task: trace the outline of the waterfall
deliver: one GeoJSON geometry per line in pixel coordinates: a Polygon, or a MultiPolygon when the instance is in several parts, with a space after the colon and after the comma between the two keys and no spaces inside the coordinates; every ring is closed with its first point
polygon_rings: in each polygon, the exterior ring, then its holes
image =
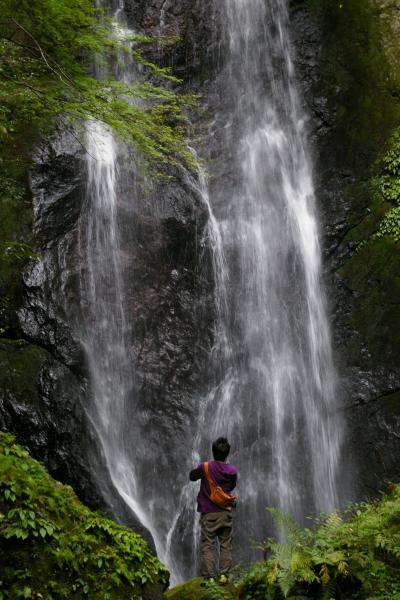
{"type": "MultiPolygon", "coordinates": [[[[212,413],[213,432],[226,431],[248,450],[248,458],[242,457],[244,472],[241,479],[249,497],[243,501],[256,503],[264,495],[271,502],[300,515],[309,509],[330,510],[337,505],[336,473],[340,444],[338,423],[335,414],[336,390],[329,329],[321,280],[321,260],[312,176],[306,145],[305,121],[298,96],[288,30],[288,13],[286,0],[224,0],[222,10],[226,55],[219,85],[229,85],[231,100],[224,116],[224,141],[233,166],[240,174],[228,196],[222,197],[224,206],[221,224],[224,247],[230,265],[229,304],[227,314],[223,316],[231,346],[224,366],[225,380],[208,411],[212,413]]],[[[224,194],[223,188],[217,186],[217,193],[224,194]]]]}
{"type": "MultiPolygon", "coordinates": [[[[87,414],[98,436],[109,474],[119,494],[153,536],[159,557],[169,565],[174,583],[195,572],[198,529],[195,513],[195,485],[188,483],[175,492],[191,466],[208,457],[213,438],[226,433],[232,443],[232,460],[239,468],[236,546],[238,558],[246,561],[252,557],[251,542],[264,539],[270,531],[264,507],[277,505],[302,519],[312,511],[330,510],[338,504],[337,470],[341,445],[336,386],[321,269],[321,254],[311,165],[306,142],[306,122],[297,90],[288,27],[286,0],[215,0],[215,10],[221,15],[219,58],[212,86],[217,102],[208,139],[217,159],[210,163],[210,181],[202,171],[197,177],[182,168],[180,176],[209,216],[203,242],[211,251],[215,302],[214,343],[207,367],[208,374],[186,427],[198,426],[179,467],[157,459],[169,455],[175,438],[159,437],[159,455],[146,456],[145,438],[153,416],[146,406],[138,418],[138,399],[135,386],[134,319],[131,309],[133,258],[124,249],[122,230],[129,228],[129,203],[135,202],[135,165],[130,163],[130,178],[121,177],[120,166],[128,162],[125,149],[105,126],[93,120],[86,125],[87,187],[80,227],[80,251],[85,262],[80,276],[81,316],[77,331],[86,352],[92,392],[87,414]]],[[[132,60],[124,52],[114,70],[118,80],[129,82],[137,76],[132,60]]],[[[115,10],[115,35],[130,36],[123,20],[123,1],[115,10]]],[[[160,30],[164,28],[165,13],[161,13],[160,30]]]]}
{"type": "MultiPolygon", "coordinates": [[[[127,160],[127,150],[124,144],[117,141],[109,128],[97,121],[88,121],[85,135],[87,182],[85,202],[80,223],[80,249],[85,265],[80,278],[81,316],[76,329],[86,353],[91,387],[91,400],[86,408],[88,416],[97,434],[108,471],[117,492],[140,522],[152,535],[158,554],[162,557],[163,547],[152,519],[151,512],[143,500],[143,488],[137,468],[139,460],[138,441],[142,436],[139,426],[134,417],[136,402],[134,391],[134,358],[132,354],[132,323],[129,319],[128,294],[125,283],[130,280],[132,267],[122,245],[122,232],[126,215],[132,216],[129,210],[129,202],[134,202],[135,161],[129,155],[130,169],[130,178],[127,182],[120,175],[118,166],[127,160]]],[[[137,74],[130,52],[121,52],[113,68],[115,78],[126,83],[136,80],[137,74]]],[[[120,1],[114,13],[113,34],[123,40],[133,35],[124,22],[124,3],[120,1]]],[[[105,67],[96,67],[98,77],[102,77],[105,67]]],[[[95,473],[100,482],[105,474],[95,473]]],[[[114,502],[109,498],[111,507],[114,502]]],[[[130,47],[133,42],[126,42],[130,47]]]]}
{"type": "MultiPolygon", "coordinates": [[[[192,463],[209,458],[212,439],[227,434],[232,444],[232,461],[239,467],[239,481],[236,538],[237,557],[245,561],[251,556],[251,543],[265,538],[269,530],[265,508],[273,505],[290,512],[302,522],[313,511],[330,511],[339,503],[337,479],[342,427],[337,412],[338,401],[327,312],[322,282],[321,255],[311,163],[307,150],[305,120],[297,89],[289,37],[287,1],[281,0],[218,0],[222,37],[219,48],[220,62],[214,85],[219,100],[209,138],[219,151],[224,166],[218,168],[205,195],[210,208],[209,237],[214,256],[216,316],[214,348],[209,363],[209,392],[199,400],[198,431],[193,447],[192,463]]],[[[185,486],[172,527],[178,529],[179,521],[187,519],[194,494],[185,486]]],[[[191,565],[196,563],[196,544],[192,544],[191,565]]],[[[172,529],[168,537],[179,544],[178,535],[172,529]]],[[[195,524],[189,534],[199,539],[195,524]]],[[[168,550],[173,555],[175,545],[171,542],[168,550]]]]}

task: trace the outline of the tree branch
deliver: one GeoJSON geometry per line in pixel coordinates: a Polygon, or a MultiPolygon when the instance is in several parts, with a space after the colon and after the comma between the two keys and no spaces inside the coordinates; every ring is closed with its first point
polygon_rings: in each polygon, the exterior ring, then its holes
{"type": "Polygon", "coordinates": [[[60,80],[60,81],[76,90],[80,95],[80,90],[76,87],[75,83],[71,78],[54,59],[48,58],[45,53],[41,46],[32,33],[31,33],[17,21],[11,16],[11,21],[32,40],[37,47],[41,56],[43,60],[47,66],[60,80]],[[53,67],[50,63],[54,63],[55,67],[53,67]]]}

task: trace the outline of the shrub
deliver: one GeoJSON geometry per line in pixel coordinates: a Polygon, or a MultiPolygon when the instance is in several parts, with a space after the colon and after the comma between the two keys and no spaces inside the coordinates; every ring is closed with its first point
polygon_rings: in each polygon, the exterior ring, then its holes
{"type": "Polygon", "coordinates": [[[162,597],[162,591],[167,587],[169,576],[167,570],[150,551],[146,542],[137,534],[97,513],[91,511],[79,502],[72,489],[53,480],[42,465],[32,459],[24,449],[15,443],[13,436],[0,432],[0,599],[35,598],[48,600],[66,598],[70,599],[92,598],[97,600],[147,598],[151,600],[162,597]]]}

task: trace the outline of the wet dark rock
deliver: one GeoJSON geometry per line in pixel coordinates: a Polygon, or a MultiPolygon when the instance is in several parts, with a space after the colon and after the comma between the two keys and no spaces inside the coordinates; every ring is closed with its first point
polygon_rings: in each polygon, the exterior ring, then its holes
{"type": "MultiPolygon", "coordinates": [[[[85,164],[83,149],[69,133],[58,132],[54,139],[43,143],[36,154],[31,176],[38,258],[31,261],[24,274],[25,298],[19,313],[20,325],[26,340],[42,349],[44,358],[36,370],[36,400],[33,406],[29,399],[6,398],[0,408],[0,415],[4,415],[4,427],[16,433],[19,441],[28,447],[36,458],[43,460],[54,477],[73,486],[80,498],[91,507],[103,510],[151,539],[129,510],[111,482],[99,443],[88,418],[87,411],[92,401],[84,350],[80,343],[79,329],[82,325],[80,281],[85,265],[82,258],[86,241],[81,222],[84,218],[85,164]]],[[[160,440],[175,439],[174,449],[159,456],[160,477],[166,476],[166,466],[179,463],[179,448],[188,447],[195,397],[212,340],[212,295],[208,248],[203,237],[208,214],[201,196],[190,187],[190,173],[174,172],[171,181],[156,180],[153,189],[132,181],[131,165],[127,171],[122,160],[120,176],[121,187],[130,190],[130,197],[121,194],[120,217],[121,268],[126,268],[127,295],[134,328],[130,352],[135,373],[135,382],[131,394],[133,413],[126,416],[140,424],[146,447],[132,441],[143,455],[139,476],[144,486],[150,485],[146,476],[154,467],[146,458],[160,453],[160,440]]],[[[152,489],[143,492],[152,498],[152,489]]]]}
{"type": "Polygon", "coordinates": [[[177,2],[173,0],[126,0],[125,5],[125,12],[131,25],[149,35],[170,37],[179,36],[178,40],[174,43],[163,45],[156,41],[147,51],[149,56],[156,62],[160,62],[172,67],[177,74],[183,75],[186,81],[193,76],[206,78],[209,73],[210,64],[214,59],[213,45],[217,38],[216,31],[218,27],[216,17],[218,8],[213,0],[181,0],[177,2]]]}
{"type": "Polygon", "coordinates": [[[76,200],[83,197],[85,186],[82,164],[84,149],[77,142],[73,134],[60,130],[60,139],[50,144],[44,142],[38,149],[34,158],[34,167],[31,171],[31,190],[36,200],[34,207],[34,232],[41,247],[58,243],[59,238],[72,228],[78,219],[80,211],[80,203],[76,200]]]}

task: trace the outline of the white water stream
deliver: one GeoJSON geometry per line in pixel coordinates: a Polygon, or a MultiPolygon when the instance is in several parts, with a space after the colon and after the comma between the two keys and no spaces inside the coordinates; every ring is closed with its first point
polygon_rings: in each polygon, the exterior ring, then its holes
{"type": "MultiPolygon", "coordinates": [[[[126,193],[119,178],[119,162],[125,158],[126,153],[124,145],[117,142],[112,132],[102,123],[91,121],[86,124],[86,150],[87,184],[85,208],[81,225],[81,235],[86,266],[80,281],[83,318],[82,340],[87,356],[93,400],[87,408],[88,416],[98,436],[105,461],[112,481],[117,491],[140,522],[152,535],[159,558],[164,559],[163,545],[148,508],[143,501],[143,490],[139,484],[135,458],[130,450],[133,441],[140,440],[140,433],[137,424],[127,419],[127,414],[134,412],[135,399],[131,397],[134,386],[134,368],[131,347],[132,326],[128,318],[126,281],[130,278],[131,265],[125,265],[121,243],[121,211],[126,193]]],[[[121,52],[113,76],[126,83],[134,82],[137,76],[133,60],[129,52],[121,52]]],[[[134,35],[124,22],[124,1],[120,0],[114,14],[113,34],[122,40],[134,35]]],[[[127,48],[132,47],[132,42],[127,41],[127,48]]],[[[102,478],[102,473],[95,473],[98,478],[102,478]]],[[[136,169],[132,161],[131,169],[136,169]]]]}

